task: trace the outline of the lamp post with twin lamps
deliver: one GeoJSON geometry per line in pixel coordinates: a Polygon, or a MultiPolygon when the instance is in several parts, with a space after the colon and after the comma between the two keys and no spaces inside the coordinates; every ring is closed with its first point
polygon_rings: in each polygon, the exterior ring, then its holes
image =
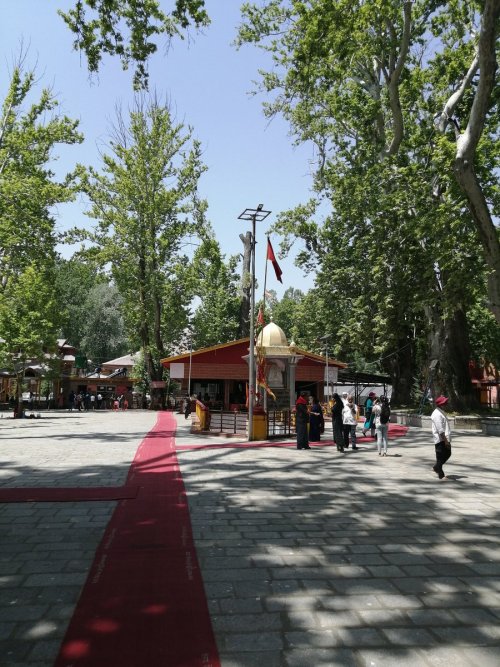
{"type": "Polygon", "coordinates": [[[254,407],[255,385],[255,342],[254,338],[255,282],[255,266],[256,222],[264,220],[272,211],[263,210],[263,204],[259,204],[256,209],[246,208],[238,217],[238,219],[252,222],[251,246],[251,278],[250,301],[250,329],[249,334],[250,338],[249,345],[249,389],[248,412],[248,440],[253,441],[253,421],[254,407]]]}

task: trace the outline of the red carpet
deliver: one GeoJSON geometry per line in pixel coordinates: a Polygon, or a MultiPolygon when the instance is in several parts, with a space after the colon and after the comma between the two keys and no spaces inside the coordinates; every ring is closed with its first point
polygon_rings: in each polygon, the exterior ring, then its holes
{"type": "Polygon", "coordinates": [[[78,487],[28,488],[18,487],[14,488],[8,487],[0,488],[0,503],[39,502],[99,501],[129,499],[137,497],[139,486],[122,486],[120,487],[78,487]]]}
{"type": "MultiPolygon", "coordinates": [[[[208,444],[190,445],[179,445],[175,448],[180,451],[213,449],[266,448],[270,447],[287,448],[296,447],[296,441],[292,438],[285,441],[267,441],[237,442],[233,443],[229,442],[208,444]]],[[[392,439],[402,437],[406,435],[409,427],[403,425],[391,423],[389,426],[388,439],[392,439]]],[[[332,437],[331,425],[326,430],[320,442],[312,442],[309,444],[313,447],[335,446],[332,437]]],[[[357,434],[357,444],[372,444],[377,443],[375,439],[368,436],[364,436],[357,434]]],[[[200,434],[200,440],[204,437],[200,434]]]]}
{"type": "Polygon", "coordinates": [[[105,532],[60,650],[54,667],[221,667],[211,623],[193,539],[185,490],[176,457],[174,435],[176,423],[171,413],[161,411],[156,425],[141,443],[129,473],[127,484],[141,486],[137,499],[120,501],[105,532]]]}

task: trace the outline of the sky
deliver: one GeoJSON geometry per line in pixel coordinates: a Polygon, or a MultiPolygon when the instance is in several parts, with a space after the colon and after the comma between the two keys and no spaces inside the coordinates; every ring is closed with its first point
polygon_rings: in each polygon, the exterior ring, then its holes
{"type": "MultiPolygon", "coordinates": [[[[257,226],[256,278],[263,285],[266,250],[265,233],[275,221],[277,214],[311,198],[313,149],[311,145],[294,147],[288,126],[281,118],[265,119],[262,110],[263,95],[251,95],[260,68],[268,64],[268,55],[255,47],[246,46],[238,50],[232,45],[240,19],[241,0],[206,0],[206,7],[213,23],[200,34],[193,31],[188,40],[173,42],[168,50],[163,39],[149,65],[150,89],[169,102],[177,120],[193,127],[195,137],[201,141],[204,161],[208,168],[200,183],[200,193],[209,203],[208,218],[226,256],[241,253],[243,248],[239,234],[250,230],[251,223],[237,220],[242,210],[263,204],[272,214],[257,226]]],[[[61,110],[71,118],[78,118],[86,141],[80,146],[58,147],[55,154],[59,157],[55,173],[61,174],[71,170],[77,162],[99,167],[99,150],[105,146],[119,104],[125,112],[133,102],[132,79],[133,69],[124,73],[117,58],[106,57],[97,76],[89,77],[84,56],[73,50],[71,33],[57,13],[57,9],[67,9],[75,4],[69,0],[0,0],[2,22],[0,26],[0,93],[3,101],[8,87],[12,66],[22,47],[27,51],[26,66],[35,66],[40,80],[37,90],[50,86],[61,104],[61,110]]],[[[289,286],[306,290],[313,286],[313,277],[304,277],[291,258],[278,259],[283,272],[283,285],[277,282],[269,269],[267,288],[276,290],[280,297],[289,286]]],[[[93,222],[84,215],[85,201],[81,198],[75,203],[58,207],[55,213],[59,231],[78,225],[89,227],[93,222]]],[[[277,254],[280,238],[273,233],[271,240],[277,254]]],[[[59,248],[64,257],[70,257],[71,248],[59,248]]],[[[162,1],[164,6],[171,6],[171,2],[162,1]]]]}

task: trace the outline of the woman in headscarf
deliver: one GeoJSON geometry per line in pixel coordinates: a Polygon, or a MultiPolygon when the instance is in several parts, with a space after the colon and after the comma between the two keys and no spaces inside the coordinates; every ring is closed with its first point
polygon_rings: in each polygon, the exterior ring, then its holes
{"type": "Polygon", "coordinates": [[[370,430],[370,434],[373,439],[375,436],[375,414],[373,411],[374,399],[376,398],[376,394],[374,392],[370,392],[366,401],[365,406],[365,421],[362,432],[365,437],[367,430],[370,430]]]}
{"type": "Polygon", "coordinates": [[[308,426],[309,421],[308,404],[306,398],[307,392],[301,392],[299,397],[296,402],[296,425],[297,449],[310,449],[309,443],[308,426]]]}
{"type": "Polygon", "coordinates": [[[338,392],[333,394],[334,403],[332,410],[332,419],[333,435],[338,451],[344,452],[343,423],[343,402],[338,392]]]}
{"type": "Polygon", "coordinates": [[[311,401],[311,407],[309,415],[310,420],[309,437],[310,442],[319,442],[322,429],[323,425],[323,411],[319,402],[315,396],[312,396],[311,401]]]}

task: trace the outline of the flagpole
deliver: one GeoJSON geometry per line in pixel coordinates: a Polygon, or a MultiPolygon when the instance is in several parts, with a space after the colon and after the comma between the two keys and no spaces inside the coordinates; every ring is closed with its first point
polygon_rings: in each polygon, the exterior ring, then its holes
{"type": "Polygon", "coordinates": [[[266,295],[267,273],[268,259],[268,257],[269,235],[267,235],[266,250],[265,271],[264,279],[263,298],[263,316],[265,322],[266,295]]]}
{"type": "Polygon", "coordinates": [[[264,220],[270,213],[270,211],[263,210],[263,204],[258,204],[260,205],[255,209],[246,208],[238,217],[238,219],[252,222],[251,264],[250,315],[249,366],[249,394],[248,417],[248,440],[252,442],[254,435],[253,422],[255,387],[255,360],[254,362],[255,348],[254,332],[255,306],[255,257],[256,235],[256,222],[264,220]]]}

